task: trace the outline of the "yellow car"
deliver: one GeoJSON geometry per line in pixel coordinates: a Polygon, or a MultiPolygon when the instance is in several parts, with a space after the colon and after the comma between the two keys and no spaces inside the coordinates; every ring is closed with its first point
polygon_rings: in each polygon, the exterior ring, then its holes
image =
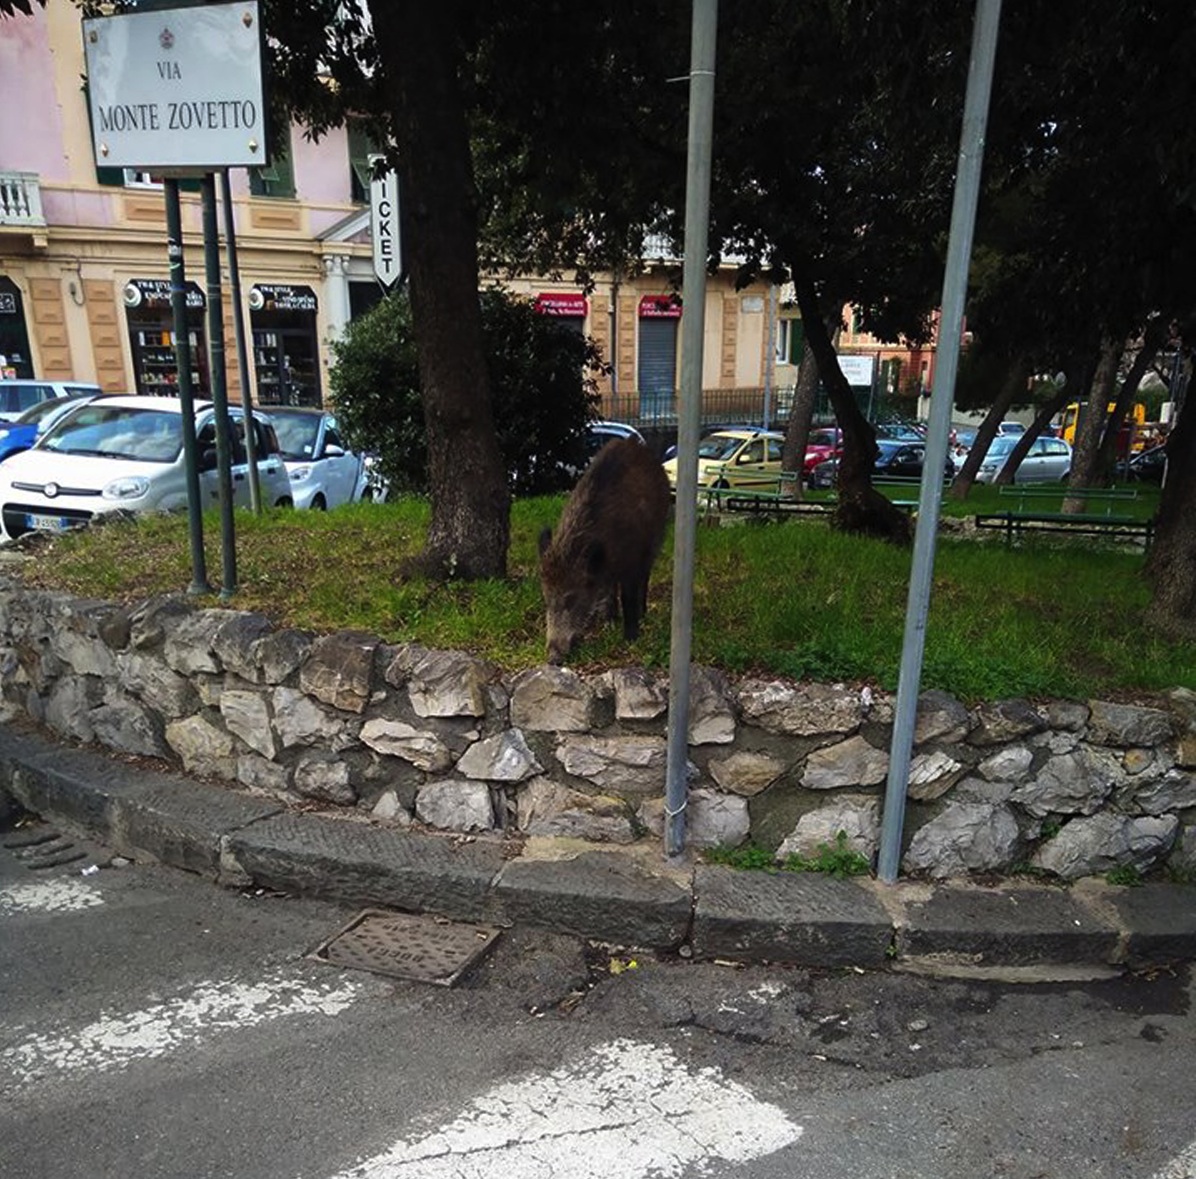
{"type": "MultiPolygon", "coordinates": [[[[782,451],[784,437],[782,433],[743,429],[719,431],[710,434],[701,440],[698,451],[698,488],[708,490],[735,489],[773,491],[777,489],[782,468],[782,451]]],[[[675,493],[677,480],[677,460],[675,456],[662,463],[671,487],[675,493]]]]}

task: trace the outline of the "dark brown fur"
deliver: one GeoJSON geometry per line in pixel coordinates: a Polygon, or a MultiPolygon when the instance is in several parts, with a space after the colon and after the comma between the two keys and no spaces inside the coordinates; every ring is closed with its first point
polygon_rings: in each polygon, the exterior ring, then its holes
{"type": "Polygon", "coordinates": [[[638,440],[626,439],[609,442],[592,461],[567,502],[555,534],[546,528],[540,538],[540,569],[547,614],[547,659],[559,664],[588,631],[605,620],[617,618],[621,604],[625,639],[636,639],[646,607],[650,571],[663,542],[670,501],[669,483],[660,463],[638,440]]]}

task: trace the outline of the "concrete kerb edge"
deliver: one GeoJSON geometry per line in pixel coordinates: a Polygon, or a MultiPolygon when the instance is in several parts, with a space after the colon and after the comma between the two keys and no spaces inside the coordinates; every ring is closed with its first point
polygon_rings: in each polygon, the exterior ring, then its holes
{"type": "MultiPolygon", "coordinates": [[[[579,859],[578,875],[606,855],[633,865],[645,880],[655,876],[668,882],[663,901],[648,888],[636,896],[634,880],[628,913],[611,920],[612,902],[591,891],[591,902],[606,914],[591,927],[568,920],[548,919],[532,905],[511,902],[510,882],[534,866],[534,857],[506,860],[481,887],[486,918],[509,924],[518,920],[553,928],[595,941],[667,953],[690,948],[696,957],[799,963],[805,965],[886,967],[957,975],[995,970],[1008,972],[1117,970],[1164,961],[1163,952],[1152,955],[1149,936],[1135,930],[1114,902],[1114,888],[1101,881],[1083,881],[1067,891],[1070,899],[1098,925],[1116,934],[1111,952],[1079,962],[1029,964],[1024,956],[1009,964],[970,962],[968,955],[916,955],[903,950],[902,932],[910,927],[910,906],[926,903],[942,887],[968,889],[968,883],[908,881],[886,886],[870,879],[827,882],[884,913],[889,929],[886,948],[878,954],[879,922],[866,948],[865,961],[848,963],[835,947],[833,925],[819,931],[816,911],[805,924],[798,913],[756,944],[710,935],[717,926],[705,901],[703,879],[757,876],[697,862],[645,868],[648,850],[586,845],[587,851],[561,859],[579,859]],[[826,947],[827,961],[810,961],[811,948],[826,947]]],[[[141,795],[136,785],[120,786],[110,770],[99,785],[61,767],[63,756],[107,758],[87,750],[53,751],[44,740],[0,732],[0,820],[14,808],[80,829],[132,858],[150,859],[200,874],[225,887],[246,887],[261,882],[240,863],[232,845],[269,819],[289,813],[284,805],[252,796],[256,812],[214,830],[197,830],[193,812],[161,806],[162,793],[141,795]],[[145,845],[146,813],[169,827],[169,847],[145,845]],[[140,821],[129,824],[128,817],[141,807],[140,821]]],[[[542,886],[540,894],[549,912],[585,885],[572,881],[554,897],[542,886]]],[[[1196,933],[1182,946],[1196,959],[1196,933]]],[[[1186,921],[1196,926],[1196,894],[1186,921]]],[[[344,901],[333,891],[312,894],[344,901]]],[[[295,821],[321,819],[297,813],[295,821]]],[[[426,904],[411,911],[436,911],[426,904]]]]}

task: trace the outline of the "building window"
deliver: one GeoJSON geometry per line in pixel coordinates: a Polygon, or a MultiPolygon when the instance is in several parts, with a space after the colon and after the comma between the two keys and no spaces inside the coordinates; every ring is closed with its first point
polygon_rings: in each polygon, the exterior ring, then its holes
{"type": "Polygon", "coordinates": [[[350,198],[354,203],[368,204],[370,200],[371,173],[369,160],[371,155],[384,154],[383,149],[379,147],[362,120],[356,119],[349,119],[346,124],[350,170],[350,198]]]}
{"type": "Polygon", "coordinates": [[[800,318],[782,318],[777,323],[776,350],[776,363],[800,366],[804,347],[804,328],[800,318]]]}
{"type": "Polygon", "coordinates": [[[123,168],[123,183],[125,187],[145,188],[161,190],[163,186],[161,177],[147,171],[138,170],[131,168],[123,168]]]}
{"type": "Polygon", "coordinates": [[[275,136],[272,163],[268,166],[248,169],[251,194],[258,197],[294,198],[296,194],[290,140],[290,131],[289,127],[275,136]]]}

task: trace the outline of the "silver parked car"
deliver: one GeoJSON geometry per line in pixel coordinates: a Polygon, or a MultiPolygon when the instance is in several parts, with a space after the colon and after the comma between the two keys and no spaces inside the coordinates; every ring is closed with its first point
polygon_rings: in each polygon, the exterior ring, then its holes
{"type": "MultiPolygon", "coordinates": [[[[1063,439],[1043,436],[1035,439],[1014,475],[1014,483],[1021,484],[1063,481],[1070,475],[1072,456],[1071,446],[1063,439]]],[[[1020,436],[1003,434],[994,438],[976,474],[976,481],[990,483],[995,481],[1011,453],[1020,441],[1020,436]]]]}

